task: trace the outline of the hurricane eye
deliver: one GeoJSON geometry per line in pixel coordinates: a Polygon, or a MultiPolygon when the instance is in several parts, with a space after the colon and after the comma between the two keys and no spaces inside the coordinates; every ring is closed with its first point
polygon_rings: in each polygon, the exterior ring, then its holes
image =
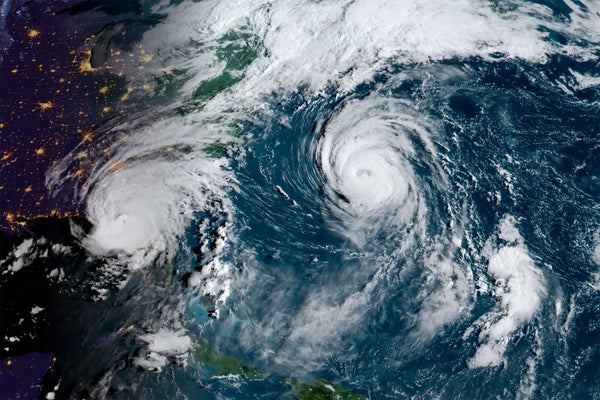
{"type": "Polygon", "coordinates": [[[356,176],[361,177],[369,177],[372,175],[372,171],[367,169],[360,169],[355,172],[356,176]]]}

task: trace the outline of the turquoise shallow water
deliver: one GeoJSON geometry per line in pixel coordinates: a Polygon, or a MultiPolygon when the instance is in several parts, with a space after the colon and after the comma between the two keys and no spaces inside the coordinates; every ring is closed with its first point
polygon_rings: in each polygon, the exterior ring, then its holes
{"type": "MultiPolygon", "coordinates": [[[[6,239],[3,245],[2,284],[13,298],[21,285],[31,291],[43,289],[44,303],[28,303],[8,316],[31,314],[33,305],[42,305],[44,322],[30,328],[40,339],[20,348],[56,354],[56,362],[43,381],[43,395],[52,391],[57,398],[172,399],[297,398],[587,399],[600,397],[599,289],[600,285],[600,91],[597,60],[599,11],[593,3],[547,2],[508,4],[466,2],[444,11],[432,1],[412,5],[381,2],[280,2],[260,5],[201,2],[143,4],[161,17],[131,36],[115,37],[113,47],[146,59],[148,72],[121,71],[133,99],[129,114],[103,122],[94,139],[83,143],[46,173],[58,193],[73,193],[86,218],[38,221],[28,233],[6,239]],[[83,150],[93,163],[86,182],[72,179],[83,150]],[[131,40],[145,46],[140,54],[131,40]]],[[[106,16],[136,12],[108,7],[106,16]]],[[[14,325],[7,334],[25,337],[14,325]]]]}

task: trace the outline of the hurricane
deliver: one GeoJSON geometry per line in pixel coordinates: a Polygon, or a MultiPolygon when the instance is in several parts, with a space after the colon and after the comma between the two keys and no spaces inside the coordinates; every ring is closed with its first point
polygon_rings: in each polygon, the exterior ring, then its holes
{"type": "MultiPolygon", "coordinates": [[[[424,205],[420,204],[419,188],[410,160],[415,154],[411,140],[428,140],[427,136],[411,130],[420,128],[409,117],[403,122],[402,108],[389,104],[373,104],[372,108],[360,109],[369,106],[367,100],[363,100],[357,110],[350,104],[325,127],[318,145],[318,163],[326,180],[325,191],[332,216],[342,214],[339,219],[354,219],[356,223],[362,219],[376,219],[379,214],[398,229],[409,224],[412,219],[419,219],[420,209],[425,209],[424,205]],[[399,120],[394,120],[397,114],[399,120]]],[[[348,226],[350,230],[353,223],[349,221],[348,226]]]]}
{"type": "MultiPolygon", "coordinates": [[[[352,399],[595,398],[600,396],[600,293],[600,5],[593,1],[489,1],[389,0],[174,1],[133,1],[131,6],[69,1],[51,13],[67,21],[94,16],[103,22],[68,55],[76,71],[98,94],[97,121],[40,173],[45,202],[71,211],[36,219],[31,226],[12,216],[7,221],[18,226],[1,247],[0,276],[7,308],[2,357],[7,369],[24,354],[48,353],[53,361],[39,380],[40,399],[224,399],[249,398],[352,399]],[[20,285],[40,295],[17,301],[20,285]]],[[[4,60],[17,59],[19,17],[32,23],[36,5],[3,1],[0,23],[4,60]]],[[[37,104],[38,113],[52,113],[59,101],[37,104]]],[[[1,158],[7,175],[15,153],[7,149],[1,158]]]]}

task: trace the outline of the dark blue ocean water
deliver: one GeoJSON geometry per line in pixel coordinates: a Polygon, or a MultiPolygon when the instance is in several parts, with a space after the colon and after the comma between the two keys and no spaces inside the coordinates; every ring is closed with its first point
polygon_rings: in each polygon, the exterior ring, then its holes
{"type": "MultiPolygon", "coordinates": [[[[43,298],[44,325],[32,329],[39,339],[18,352],[39,351],[56,354],[56,362],[43,381],[43,393],[54,392],[57,398],[159,399],[340,398],[406,399],[600,399],[600,95],[598,54],[582,56],[566,50],[549,51],[545,60],[501,54],[450,55],[428,61],[380,57],[372,75],[343,91],[341,81],[331,78],[317,90],[305,81],[290,88],[289,65],[269,59],[277,49],[268,33],[254,43],[262,18],[221,41],[199,40],[178,7],[187,2],[172,2],[173,9],[160,9],[169,25],[181,18],[181,31],[194,38],[167,52],[168,40],[153,53],[167,73],[130,79],[157,84],[154,95],[138,94],[144,110],[106,121],[98,130],[100,138],[83,148],[99,158],[90,179],[92,190],[73,200],[111,210],[113,198],[140,211],[141,220],[167,237],[153,236],[143,251],[113,248],[100,253],[96,246],[104,221],[96,208],[84,215],[92,222],[48,220],[3,244],[2,285],[16,298],[21,286],[43,298]],[[228,129],[235,124],[235,132],[201,154],[209,160],[221,160],[231,186],[225,191],[214,190],[210,164],[185,164],[199,155],[192,150],[218,125],[228,129]],[[203,81],[197,69],[214,46],[227,73],[203,81]],[[310,397],[299,392],[290,379],[332,391],[310,397]],[[247,82],[264,84],[249,106],[241,106],[247,82]],[[134,172],[115,184],[110,178],[129,168],[134,172]],[[28,238],[36,239],[19,255],[15,249],[28,238]],[[172,231],[185,216],[182,233],[172,231]],[[265,58],[268,68],[252,67],[265,58]],[[26,267],[17,271],[17,260],[23,259],[26,267]],[[108,187],[105,198],[93,195],[108,187]],[[103,144],[114,152],[101,154],[103,144]]],[[[598,49],[598,41],[554,28],[557,24],[537,27],[552,48],[598,49]]],[[[594,8],[579,3],[543,1],[549,20],[567,23],[576,19],[575,8],[597,22],[594,8]]],[[[110,238],[136,239],[148,226],[132,223],[130,231],[108,230],[110,238]]],[[[513,12],[518,6],[493,3],[495,13],[513,12]]],[[[28,302],[13,319],[32,312],[28,302]]],[[[162,29],[158,18],[144,30],[162,29]]],[[[81,188],[68,177],[62,184],[81,188]]],[[[274,13],[265,30],[277,24],[274,13]]],[[[487,48],[483,37],[475,49],[487,48]]]]}
{"type": "MultiPolygon", "coordinates": [[[[460,337],[467,327],[498,303],[492,296],[481,295],[471,312],[458,319],[428,343],[420,343],[411,336],[415,315],[421,305],[418,292],[424,278],[419,270],[406,272],[410,261],[400,257],[390,262],[400,278],[389,277],[371,303],[355,311],[366,314],[360,328],[341,339],[342,343],[312,375],[346,383],[373,398],[514,398],[522,395],[519,389],[529,373],[527,359],[536,353],[533,398],[594,398],[598,396],[600,361],[598,349],[598,294],[587,283],[598,268],[591,259],[590,237],[598,227],[599,143],[598,89],[585,90],[573,96],[559,89],[552,77],[573,68],[585,70],[593,65],[575,64],[557,57],[543,67],[503,62],[490,65],[477,60],[451,63],[444,67],[477,71],[466,80],[420,79],[418,72],[413,80],[394,86],[392,74],[380,76],[376,83],[361,88],[344,100],[323,99],[296,112],[307,100],[300,94],[281,106],[280,113],[289,117],[288,126],[253,126],[257,137],[248,146],[247,155],[234,165],[242,190],[233,199],[240,216],[240,239],[261,262],[258,283],[242,301],[252,306],[231,308],[249,311],[248,320],[272,318],[273,309],[262,305],[276,300],[286,315],[294,315],[312,293],[311,286],[329,285],[332,292],[355,289],[368,282],[373,271],[358,272],[366,261],[375,263],[393,250],[397,236],[385,228],[373,236],[375,241],[358,250],[330,229],[319,212],[322,207],[324,182],[309,145],[324,134],[314,127],[314,121],[331,118],[344,103],[376,92],[388,98],[408,99],[420,104],[418,111],[441,122],[437,147],[450,160],[449,187],[447,193],[428,192],[432,226],[451,220],[443,206],[466,207],[468,218],[464,228],[474,240],[475,251],[481,251],[486,238],[493,235],[498,220],[506,213],[513,215],[536,263],[546,272],[548,294],[535,318],[517,329],[509,340],[505,364],[494,368],[468,369],[466,365],[476,346],[476,337],[460,337]],[[555,301],[571,302],[571,317],[555,315],[555,301]],[[510,179],[498,173],[498,166],[510,172],[510,179]],[[289,199],[274,188],[280,186],[289,199]]],[[[248,348],[236,336],[216,339],[218,345],[250,360],[257,358],[257,349],[248,348]]],[[[216,336],[245,322],[225,318],[207,330],[216,336]]],[[[428,169],[418,157],[413,161],[420,184],[432,186],[428,169]]],[[[478,274],[486,266],[467,255],[461,260],[478,274]]],[[[264,391],[260,383],[224,397],[264,391]]],[[[243,265],[244,253],[232,258],[243,265]]],[[[441,230],[434,226],[429,233],[433,236],[441,230]]]]}
{"type": "MultiPolygon", "coordinates": [[[[271,372],[270,377],[246,381],[208,381],[202,389],[190,383],[188,394],[205,398],[280,398],[289,389],[279,381],[288,376],[322,378],[341,383],[370,398],[594,398],[599,395],[598,293],[588,285],[597,268],[590,256],[593,251],[589,244],[598,224],[598,151],[600,118],[598,114],[597,88],[566,95],[551,77],[574,67],[583,71],[591,65],[571,63],[556,57],[542,69],[525,63],[501,62],[489,65],[478,60],[448,63],[443,67],[473,70],[468,79],[436,79],[422,70],[414,73],[414,79],[394,84],[393,73],[383,74],[344,99],[308,98],[301,92],[276,106],[277,114],[286,117],[286,125],[269,122],[246,127],[255,135],[233,165],[241,189],[233,197],[240,250],[232,250],[227,259],[236,265],[241,275],[251,267],[257,275],[252,287],[233,291],[226,316],[209,321],[197,305],[188,310],[194,322],[205,322],[200,334],[219,349],[271,372]],[[483,315],[498,305],[498,299],[484,292],[470,310],[426,342],[414,337],[415,317],[424,301],[418,294],[427,278],[413,263],[423,249],[416,245],[410,255],[392,254],[404,235],[384,227],[374,231],[372,242],[358,247],[334,229],[323,211],[325,179],[314,155],[314,144],[324,133],[322,126],[349,102],[375,95],[419,103],[419,112],[439,122],[435,146],[448,159],[449,183],[446,192],[435,192],[426,152],[417,153],[412,161],[418,182],[425,187],[431,219],[428,235],[440,234],[451,219],[446,205],[466,211],[464,229],[473,239],[473,249],[463,242],[461,248],[482,253],[486,238],[492,236],[502,215],[511,214],[519,221],[519,229],[536,264],[545,272],[547,293],[535,317],[512,332],[501,366],[469,370],[468,363],[478,345],[477,335],[463,336],[466,329],[483,315]],[[277,352],[303,355],[285,343],[294,323],[293,317],[322,292],[314,288],[327,287],[337,307],[373,279],[376,270],[367,266],[378,263],[389,264],[390,271],[367,301],[351,312],[360,314],[361,323],[349,332],[342,328],[327,354],[317,357],[322,363],[312,370],[277,360],[277,352]],[[276,319],[278,325],[259,339],[251,337],[262,333],[251,326],[276,319]],[[556,302],[563,302],[570,312],[556,314],[556,302]],[[528,393],[522,381],[534,383],[528,393]],[[264,355],[264,346],[275,354],[264,355]],[[499,174],[499,167],[510,174],[499,174]],[[534,373],[530,368],[533,355],[534,373]]],[[[464,252],[460,261],[477,275],[486,269],[485,262],[464,252]]]]}

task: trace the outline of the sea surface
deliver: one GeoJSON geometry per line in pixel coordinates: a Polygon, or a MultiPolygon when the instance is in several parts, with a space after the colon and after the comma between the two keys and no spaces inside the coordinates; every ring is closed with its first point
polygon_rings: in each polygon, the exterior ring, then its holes
{"type": "Polygon", "coordinates": [[[95,1],[31,2],[3,0],[0,26],[2,119],[0,124],[0,210],[3,216],[0,255],[2,369],[0,375],[4,398],[97,399],[600,399],[600,3],[590,0],[497,1],[493,0],[309,0],[95,1]],[[43,97],[18,85],[41,81],[50,88],[43,97]],[[24,363],[39,366],[30,376],[12,369],[24,363]],[[56,51],[40,44],[62,42],[56,51]]]}

